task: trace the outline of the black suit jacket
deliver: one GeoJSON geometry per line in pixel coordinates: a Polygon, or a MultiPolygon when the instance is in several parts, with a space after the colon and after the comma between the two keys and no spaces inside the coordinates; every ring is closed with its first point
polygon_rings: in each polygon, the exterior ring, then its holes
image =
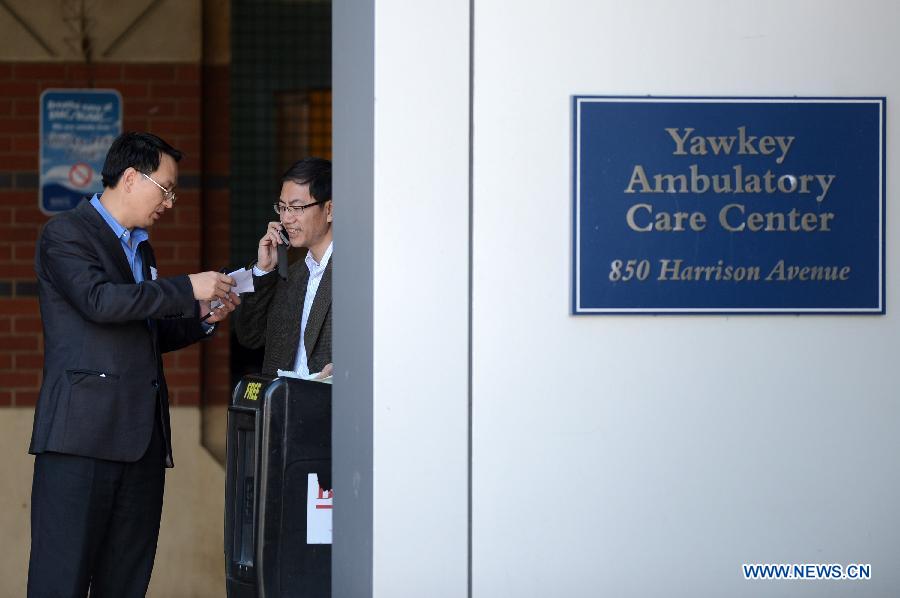
{"type": "MultiPolygon", "coordinates": [[[[265,346],[262,374],[276,375],[278,369],[293,370],[298,350],[303,307],[309,278],[309,270],[304,260],[299,260],[290,267],[288,279],[283,282],[275,270],[261,277],[254,276],[254,292],[243,295],[233,318],[234,328],[239,342],[250,349],[265,346]]],[[[304,338],[310,372],[318,372],[331,361],[332,319],[331,308],[333,255],[324,272],[311,307],[304,338]]]]}
{"type": "Polygon", "coordinates": [[[136,284],[120,242],[94,207],[84,200],[74,209],[51,218],[40,232],[35,260],[45,347],[43,381],[36,409],[30,452],[36,454],[48,451],[126,462],[137,461],[149,445],[156,417],[160,417],[167,450],[167,466],[172,466],[167,386],[162,369],[162,353],[186,346],[206,336],[198,318],[198,309],[187,275],[151,280],[150,267],[157,264],[148,241],[141,244],[145,282],[136,284]]]}

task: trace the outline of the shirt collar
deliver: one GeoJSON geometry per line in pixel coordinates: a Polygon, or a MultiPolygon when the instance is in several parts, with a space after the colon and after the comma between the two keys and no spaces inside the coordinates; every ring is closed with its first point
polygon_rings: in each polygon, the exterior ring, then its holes
{"type": "Polygon", "coordinates": [[[105,208],[100,200],[99,194],[95,194],[90,201],[91,205],[94,207],[117,237],[117,238],[134,247],[149,238],[148,232],[144,229],[140,227],[135,227],[130,230],[121,225],[105,208]],[[133,239],[134,243],[130,243],[133,239]]]}
{"type": "Polygon", "coordinates": [[[332,254],[333,248],[333,240],[329,245],[320,262],[317,263],[313,257],[312,252],[308,251],[306,255],[305,262],[311,274],[325,269],[326,268],[332,254]]]}

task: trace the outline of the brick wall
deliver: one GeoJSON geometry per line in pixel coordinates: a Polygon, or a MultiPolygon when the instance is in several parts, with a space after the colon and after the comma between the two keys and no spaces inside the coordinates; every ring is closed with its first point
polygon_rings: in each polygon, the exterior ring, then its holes
{"type": "MultiPolygon", "coordinates": [[[[227,186],[203,194],[204,166],[202,134],[204,123],[214,128],[223,115],[215,114],[205,120],[202,113],[203,81],[201,66],[193,64],[103,64],[93,65],[57,63],[0,63],[0,406],[31,406],[36,402],[42,367],[42,338],[33,263],[36,237],[47,218],[38,207],[39,96],[47,88],[113,88],[122,94],[123,130],[144,130],[156,133],[186,154],[180,165],[177,207],[165,215],[150,231],[161,275],[186,273],[219,268],[227,263],[228,213],[227,186]],[[216,209],[202,209],[207,202],[216,209]],[[217,238],[225,239],[225,249],[217,238]]],[[[223,378],[227,380],[227,326],[213,340],[164,357],[171,402],[175,405],[198,405],[204,376],[200,368],[204,352],[225,353],[223,378]]],[[[224,169],[227,174],[227,143],[224,169]]],[[[221,170],[221,156],[215,164],[221,170]]]]}

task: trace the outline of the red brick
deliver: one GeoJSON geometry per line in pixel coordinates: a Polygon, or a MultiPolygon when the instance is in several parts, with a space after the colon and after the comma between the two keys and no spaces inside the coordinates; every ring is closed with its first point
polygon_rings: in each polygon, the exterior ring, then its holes
{"type": "Polygon", "coordinates": [[[175,65],[163,64],[125,64],[123,67],[123,79],[130,81],[159,81],[168,82],[176,80],[176,69],[175,65]]]}
{"type": "Polygon", "coordinates": [[[200,154],[200,140],[195,136],[187,137],[179,135],[173,143],[180,151],[189,156],[196,156],[200,154]]]}
{"type": "Polygon", "coordinates": [[[230,157],[227,153],[220,155],[211,155],[207,152],[205,159],[206,172],[210,174],[228,174],[231,166],[230,157]]]}
{"type": "Polygon", "coordinates": [[[195,345],[175,353],[178,369],[183,370],[195,371],[199,366],[200,361],[199,346],[195,345]]]}
{"type": "MultiPolygon", "coordinates": [[[[23,243],[12,246],[12,252],[13,256],[10,261],[33,263],[35,254],[35,244],[23,243]]],[[[0,249],[0,256],[3,255],[1,247],[0,249]]]]}
{"type": "Polygon", "coordinates": [[[71,89],[77,89],[81,87],[80,85],[66,78],[61,78],[59,79],[48,79],[42,80],[39,84],[39,88],[41,92],[52,89],[56,90],[60,89],[64,90],[71,89]]]}
{"type": "Polygon", "coordinates": [[[177,80],[181,82],[193,82],[195,83],[200,81],[201,69],[199,65],[183,65],[177,65],[176,76],[177,80]]]}
{"type": "Polygon", "coordinates": [[[128,83],[121,83],[114,86],[119,91],[123,99],[123,101],[127,99],[135,99],[146,98],[148,95],[148,91],[149,87],[147,83],[130,82],[128,83]]]}
{"type": "MultiPolygon", "coordinates": [[[[39,314],[39,306],[37,298],[18,298],[14,299],[0,299],[0,314],[9,315],[22,315],[39,314]]],[[[4,346],[1,341],[0,346],[4,346]]]]}
{"type": "Polygon", "coordinates": [[[26,279],[35,278],[34,266],[26,264],[0,264],[0,279],[9,278],[26,279]]]}
{"type": "Polygon", "coordinates": [[[74,83],[87,83],[88,81],[93,79],[93,74],[94,70],[91,65],[84,64],[78,63],[80,64],[68,64],[66,67],[66,78],[74,83]]]}
{"type": "Polygon", "coordinates": [[[102,80],[105,86],[107,81],[120,81],[122,77],[122,65],[114,63],[105,63],[101,64],[95,64],[94,67],[95,84],[99,84],[102,80]]]}
{"type": "Polygon", "coordinates": [[[13,331],[17,334],[25,334],[41,332],[42,330],[42,323],[40,317],[18,316],[13,320],[13,331]]]}
{"type": "Polygon", "coordinates": [[[15,102],[15,107],[14,114],[17,116],[22,116],[36,118],[40,118],[38,98],[33,99],[17,99],[15,102]]]}
{"type": "Polygon", "coordinates": [[[197,386],[199,382],[199,372],[196,370],[166,370],[165,376],[167,384],[171,388],[192,388],[197,386]]]}
{"type": "MultiPolygon", "coordinates": [[[[167,241],[178,242],[182,242],[187,239],[197,239],[197,231],[195,227],[169,226],[161,226],[154,229],[152,237],[154,243],[167,241]]],[[[0,227],[1,232],[3,227],[0,227]]]]}
{"type": "MultiPolygon", "coordinates": [[[[39,127],[37,118],[15,118],[7,117],[5,118],[0,118],[0,134],[30,133],[34,133],[38,132],[39,127]]],[[[4,163],[4,168],[10,170],[17,170],[4,163]]]]}
{"type": "MultiPolygon", "coordinates": [[[[7,336],[11,330],[12,324],[12,318],[5,316],[0,316],[0,335],[7,336]]],[[[0,307],[2,307],[1,303],[0,307]]]]}
{"type": "MultiPolygon", "coordinates": [[[[37,153],[30,155],[8,155],[3,158],[3,167],[8,170],[13,171],[37,171],[39,166],[37,153]]],[[[0,136],[4,133],[0,132],[0,136]]]]}
{"type": "Polygon", "coordinates": [[[12,391],[0,390],[0,406],[8,406],[12,405],[12,399],[13,395],[12,391]]]}
{"type": "Polygon", "coordinates": [[[37,388],[40,382],[40,373],[35,369],[30,371],[10,371],[0,372],[0,387],[5,388],[27,388],[37,388]]]}
{"type": "Polygon", "coordinates": [[[8,244],[0,245],[0,262],[8,261],[12,261],[13,247],[8,244]]]}
{"type": "Polygon", "coordinates": [[[11,98],[20,97],[29,98],[39,95],[40,87],[38,82],[24,80],[14,79],[0,86],[0,93],[4,97],[11,98]]]}
{"type": "Polygon", "coordinates": [[[200,220],[200,211],[196,201],[190,202],[194,205],[184,205],[179,201],[178,209],[175,211],[177,222],[179,226],[192,226],[199,227],[201,223],[200,220]]]}
{"type": "Polygon", "coordinates": [[[15,225],[0,223],[0,238],[6,241],[34,243],[37,239],[38,232],[38,228],[29,226],[15,225]]]}
{"type": "Polygon", "coordinates": [[[37,239],[37,234],[41,227],[50,217],[43,213],[37,207],[31,208],[22,206],[17,208],[16,209],[16,214],[13,221],[17,224],[25,224],[32,225],[31,228],[34,229],[34,238],[37,239]]]}
{"type": "Polygon", "coordinates": [[[150,117],[170,117],[174,116],[176,112],[175,101],[171,100],[152,100],[142,99],[140,100],[130,100],[125,103],[125,109],[131,114],[150,117]]]}
{"type": "Polygon", "coordinates": [[[199,99],[195,98],[183,99],[178,101],[177,112],[178,115],[184,117],[199,118],[201,106],[199,99]]]}
{"type": "Polygon", "coordinates": [[[32,191],[22,191],[0,190],[0,205],[5,207],[20,206],[28,207],[37,205],[37,194],[32,191]]]}
{"type": "Polygon", "coordinates": [[[11,139],[12,146],[10,150],[17,152],[39,152],[39,138],[37,132],[33,135],[17,135],[11,139]]]}
{"type": "Polygon", "coordinates": [[[8,370],[13,369],[13,363],[12,354],[6,353],[0,353],[0,370],[8,370]]]}
{"type": "Polygon", "coordinates": [[[175,253],[175,247],[171,245],[157,245],[154,238],[153,248],[158,263],[162,265],[162,268],[165,268],[167,263],[174,259],[175,253]]]}
{"type": "Polygon", "coordinates": [[[13,402],[14,406],[21,407],[32,406],[36,405],[39,394],[38,390],[32,391],[20,390],[16,390],[13,402]]]}
{"type": "Polygon", "coordinates": [[[36,335],[24,336],[15,336],[3,335],[0,339],[0,346],[3,346],[5,350],[12,351],[35,351],[39,349],[39,340],[36,335]]]}
{"type": "Polygon", "coordinates": [[[127,117],[123,119],[123,123],[124,131],[148,131],[148,120],[145,118],[141,118],[127,117]]]}
{"type": "Polygon", "coordinates": [[[12,63],[6,63],[0,62],[0,79],[9,79],[12,75],[12,63]]]}
{"type": "MultiPolygon", "coordinates": [[[[34,200],[34,207],[15,207],[14,222],[18,224],[30,224],[43,225],[50,217],[46,215],[37,207],[37,202],[34,200]]],[[[39,228],[39,226],[34,228],[39,228]]]]}
{"type": "Polygon", "coordinates": [[[17,369],[33,369],[38,370],[43,368],[43,355],[40,353],[18,353],[14,355],[15,367],[17,369]]]}
{"type": "Polygon", "coordinates": [[[66,68],[64,64],[58,63],[15,63],[13,72],[15,79],[38,79],[42,80],[51,79],[66,79],[66,68]]]}
{"type": "Polygon", "coordinates": [[[167,140],[172,139],[171,143],[176,146],[181,145],[175,138],[176,135],[187,134],[199,134],[200,124],[197,120],[177,120],[162,118],[151,118],[152,130],[161,136],[165,137],[167,140]]]}
{"type": "Polygon", "coordinates": [[[184,170],[181,172],[189,173],[193,171],[199,171],[201,165],[199,157],[195,154],[187,153],[184,157],[180,163],[180,167],[184,170]]]}
{"type": "Polygon", "coordinates": [[[150,91],[151,97],[158,98],[167,98],[171,99],[184,98],[200,98],[200,86],[196,83],[152,83],[150,91]]]}
{"type": "Polygon", "coordinates": [[[174,404],[177,406],[195,406],[199,404],[199,394],[197,390],[177,389],[175,392],[175,399],[174,404]]]}

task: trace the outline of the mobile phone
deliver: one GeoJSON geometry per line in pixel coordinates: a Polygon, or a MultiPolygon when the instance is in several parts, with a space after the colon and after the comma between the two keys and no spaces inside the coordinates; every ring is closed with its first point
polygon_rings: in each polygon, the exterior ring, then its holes
{"type": "Polygon", "coordinates": [[[279,275],[283,281],[288,279],[288,259],[287,254],[290,243],[288,238],[282,229],[277,232],[283,243],[277,246],[277,266],[279,275]]]}

